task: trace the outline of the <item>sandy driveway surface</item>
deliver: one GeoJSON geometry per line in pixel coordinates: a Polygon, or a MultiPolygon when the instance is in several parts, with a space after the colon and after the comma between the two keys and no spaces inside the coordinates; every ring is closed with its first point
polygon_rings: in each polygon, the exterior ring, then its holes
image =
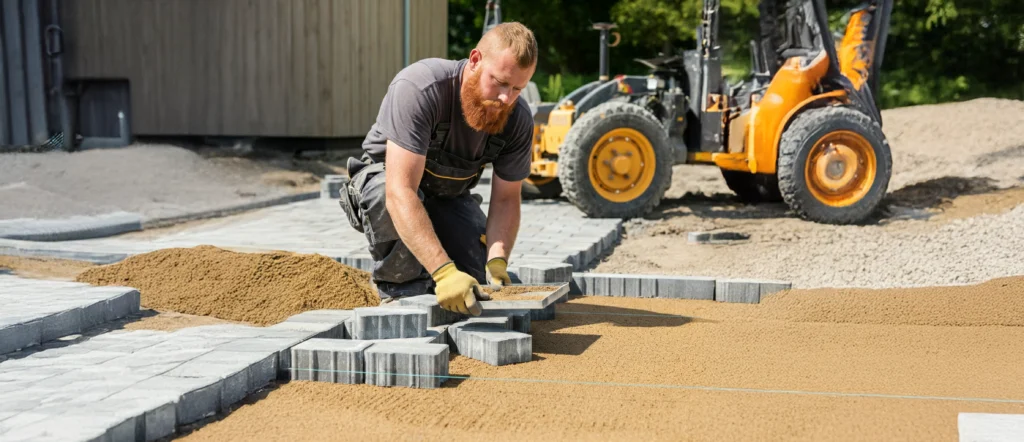
{"type": "Polygon", "coordinates": [[[498,368],[461,357],[453,358],[450,373],[460,377],[435,390],[293,382],[273,389],[227,416],[184,436],[183,440],[329,440],[357,435],[359,439],[542,440],[956,440],[958,412],[1024,413],[1024,312],[1024,278],[1013,278],[970,287],[909,290],[790,291],[758,305],[738,305],[699,301],[581,298],[559,306],[557,320],[534,322],[534,361],[498,368]]]}

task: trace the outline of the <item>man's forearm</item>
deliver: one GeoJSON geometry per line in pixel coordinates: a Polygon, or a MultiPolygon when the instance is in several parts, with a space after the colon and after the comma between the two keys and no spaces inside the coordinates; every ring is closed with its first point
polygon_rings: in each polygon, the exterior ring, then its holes
{"type": "Polygon", "coordinates": [[[387,194],[386,205],[397,232],[403,242],[429,273],[433,272],[450,260],[438,239],[428,215],[416,193],[408,190],[399,189],[387,194]]]}
{"type": "Polygon", "coordinates": [[[519,229],[521,213],[520,208],[520,201],[510,198],[505,199],[491,200],[489,208],[486,229],[488,255],[487,260],[499,257],[507,259],[511,253],[519,229]]]}

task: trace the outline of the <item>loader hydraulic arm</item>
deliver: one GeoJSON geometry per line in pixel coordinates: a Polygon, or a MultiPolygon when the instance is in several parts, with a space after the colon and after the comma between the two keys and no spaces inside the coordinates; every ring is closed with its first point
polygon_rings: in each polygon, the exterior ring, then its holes
{"type": "Polygon", "coordinates": [[[844,35],[838,46],[838,57],[842,74],[849,78],[855,89],[860,90],[866,84],[876,96],[879,92],[878,80],[884,54],[892,8],[892,0],[872,0],[851,11],[844,35]]]}

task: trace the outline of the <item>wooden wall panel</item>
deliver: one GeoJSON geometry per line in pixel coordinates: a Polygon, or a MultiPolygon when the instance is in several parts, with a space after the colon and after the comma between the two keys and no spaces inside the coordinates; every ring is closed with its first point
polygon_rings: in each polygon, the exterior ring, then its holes
{"type": "MultiPolygon", "coordinates": [[[[402,68],[403,0],[67,0],[61,3],[69,79],[124,78],[131,83],[133,132],[139,135],[176,135],[363,137],[374,121],[380,102],[392,77],[402,68]]],[[[442,0],[412,0],[412,59],[446,55],[447,3],[442,0]]]]}
{"type": "Polygon", "coordinates": [[[412,12],[411,17],[411,60],[415,61],[420,59],[437,57],[442,58],[447,58],[448,15],[447,0],[410,0],[412,12]]]}

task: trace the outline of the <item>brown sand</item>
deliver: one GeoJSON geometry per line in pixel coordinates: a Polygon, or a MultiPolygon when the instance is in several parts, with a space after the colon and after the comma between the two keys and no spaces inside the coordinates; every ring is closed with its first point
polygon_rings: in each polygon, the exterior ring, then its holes
{"type": "Polygon", "coordinates": [[[172,248],[134,256],[116,264],[90,269],[80,275],[76,280],[99,285],[126,285],[140,290],[143,307],[263,325],[278,323],[291,315],[314,309],[349,309],[357,307],[379,305],[379,298],[369,285],[369,273],[339,263],[322,255],[306,255],[287,252],[259,253],[240,253],[209,246],[191,248],[172,248]]]}
{"type": "Polygon", "coordinates": [[[71,280],[87,269],[96,266],[90,262],[45,258],[6,256],[0,256],[0,269],[10,269],[14,275],[26,278],[61,280],[71,280]]]}
{"type": "Polygon", "coordinates": [[[207,316],[203,316],[183,314],[175,312],[155,312],[149,309],[148,311],[156,314],[149,316],[145,316],[136,321],[125,323],[122,329],[129,330],[147,330],[164,331],[169,332],[185,328],[191,327],[235,323],[247,324],[239,321],[229,321],[207,316]]]}
{"type": "Polygon", "coordinates": [[[489,295],[493,300],[498,301],[527,300],[532,300],[544,298],[552,291],[557,290],[558,286],[506,286],[497,291],[488,287],[483,287],[483,291],[489,295]]]}
{"type": "Polygon", "coordinates": [[[450,374],[469,378],[448,381],[443,389],[433,390],[293,382],[267,392],[267,396],[183,437],[187,440],[331,440],[342,436],[361,439],[535,440],[956,440],[958,412],[1024,413],[1024,404],[864,396],[860,394],[1024,400],[1024,327],[989,324],[1019,324],[1022,304],[1012,294],[1024,288],[1024,278],[1014,278],[954,289],[883,291],[794,290],[769,299],[761,305],[716,303],[712,301],[587,297],[557,305],[557,320],[533,322],[534,361],[497,368],[459,356],[452,359],[450,374]],[[749,390],[716,390],[703,387],[739,388],[749,390]],[[829,394],[797,394],[791,392],[821,392],[829,394]]]}

